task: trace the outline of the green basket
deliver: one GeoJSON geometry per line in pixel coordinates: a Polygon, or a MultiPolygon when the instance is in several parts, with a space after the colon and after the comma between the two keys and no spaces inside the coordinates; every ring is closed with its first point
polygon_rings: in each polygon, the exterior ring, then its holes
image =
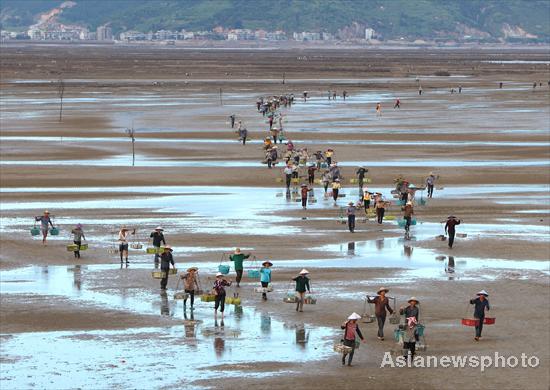
{"type": "Polygon", "coordinates": [[[30,232],[32,236],[36,236],[40,235],[40,229],[38,227],[34,227],[30,229],[30,232]]]}
{"type": "Polygon", "coordinates": [[[257,279],[261,278],[260,277],[260,272],[257,270],[248,270],[247,272],[248,278],[257,279]]]}
{"type": "Polygon", "coordinates": [[[52,236],[56,236],[59,235],[59,229],[55,227],[50,229],[50,233],[52,236]]]}
{"type": "Polygon", "coordinates": [[[418,324],[416,327],[416,332],[419,337],[420,337],[424,336],[425,326],[421,324],[418,324]]]}
{"type": "Polygon", "coordinates": [[[218,271],[223,274],[225,275],[229,274],[230,269],[231,268],[227,265],[220,264],[218,268],[218,271]]]}

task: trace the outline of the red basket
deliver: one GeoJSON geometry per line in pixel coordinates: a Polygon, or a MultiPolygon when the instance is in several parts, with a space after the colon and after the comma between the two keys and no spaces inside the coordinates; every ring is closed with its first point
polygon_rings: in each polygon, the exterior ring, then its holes
{"type": "Polygon", "coordinates": [[[461,321],[462,325],[467,326],[477,326],[479,322],[479,319],[469,318],[463,318],[461,321]]]}
{"type": "Polygon", "coordinates": [[[496,320],[496,318],[492,317],[485,317],[484,320],[484,324],[487,325],[491,325],[495,324],[496,320]]]}

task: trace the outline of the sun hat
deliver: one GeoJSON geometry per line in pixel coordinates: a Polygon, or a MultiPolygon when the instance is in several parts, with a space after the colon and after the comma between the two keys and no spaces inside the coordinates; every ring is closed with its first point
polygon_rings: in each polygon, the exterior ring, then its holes
{"type": "Polygon", "coordinates": [[[187,269],[187,272],[194,272],[198,271],[198,268],[196,267],[191,267],[187,269]]]}
{"type": "Polygon", "coordinates": [[[411,201],[407,201],[406,204],[408,207],[409,205],[412,206],[412,202],[411,201]]]}
{"type": "Polygon", "coordinates": [[[340,182],[340,180],[341,179],[337,178],[333,181],[338,182],[340,182]]]}
{"type": "Polygon", "coordinates": [[[419,303],[419,301],[416,297],[412,296],[414,297],[410,297],[407,302],[408,303],[412,302],[410,301],[416,301],[414,302],[419,303]]]}
{"type": "Polygon", "coordinates": [[[484,290],[479,291],[476,295],[478,296],[480,295],[489,296],[489,294],[484,290]]]}
{"type": "Polygon", "coordinates": [[[377,292],[378,295],[381,291],[389,292],[389,289],[384,287],[380,287],[377,292]]]}
{"type": "Polygon", "coordinates": [[[44,214],[49,214],[49,212],[50,211],[46,210],[45,209],[44,214]]]}
{"type": "Polygon", "coordinates": [[[122,225],[121,230],[121,231],[128,230],[128,229],[126,225],[122,225]]]}
{"type": "Polygon", "coordinates": [[[355,204],[353,202],[349,202],[349,203],[347,204],[351,206],[355,204]]]}
{"type": "Polygon", "coordinates": [[[307,184],[303,183],[302,185],[301,183],[301,187],[307,187],[307,184]]]}
{"type": "Polygon", "coordinates": [[[75,229],[79,229],[82,228],[82,224],[78,223],[75,227],[77,228],[75,229]]]}
{"type": "Polygon", "coordinates": [[[240,248],[236,248],[234,252],[234,254],[241,254],[241,249],[240,248]]]}
{"type": "Polygon", "coordinates": [[[219,277],[224,275],[220,272],[218,272],[217,274],[216,272],[216,277],[219,277]]]}
{"type": "Polygon", "coordinates": [[[267,264],[270,266],[274,266],[272,265],[274,264],[269,261],[265,261],[261,264],[264,266],[267,264]]]}
{"type": "Polygon", "coordinates": [[[165,245],[164,247],[164,251],[165,250],[173,251],[172,247],[169,245],[165,245]]]}
{"type": "Polygon", "coordinates": [[[164,230],[161,226],[157,226],[155,229],[155,231],[163,231],[164,230]]]}
{"type": "Polygon", "coordinates": [[[309,274],[309,273],[305,268],[301,270],[299,274],[302,275],[309,274]]]}
{"type": "Polygon", "coordinates": [[[348,317],[348,320],[356,320],[361,319],[361,316],[354,312],[348,317]]]}

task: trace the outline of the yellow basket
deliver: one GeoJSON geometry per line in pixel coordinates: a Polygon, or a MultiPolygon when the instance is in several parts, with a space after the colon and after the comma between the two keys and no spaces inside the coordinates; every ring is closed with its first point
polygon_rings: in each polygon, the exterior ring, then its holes
{"type": "Polygon", "coordinates": [[[166,276],[165,272],[161,271],[154,270],[156,271],[152,271],[152,277],[155,279],[162,279],[166,276]]]}
{"type": "Polygon", "coordinates": [[[78,245],[74,244],[68,244],[67,247],[67,251],[77,251],[78,249],[78,245]]]}
{"type": "Polygon", "coordinates": [[[211,294],[204,294],[200,296],[202,302],[211,302],[215,301],[215,295],[211,294]]]}
{"type": "Polygon", "coordinates": [[[283,178],[277,178],[275,179],[276,183],[283,183],[283,178]]]}
{"type": "Polygon", "coordinates": [[[291,181],[293,184],[299,184],[300,180],[299,178],[292,178],[291,181]]]}
{"type": "Polygon", "coordinates": [[[387,221],[394,220],[396,219],[396,217],[392,215],[387,215],[389,216],[384,216],[384,220],[389,220],[387,221]]]}
{"type": "Polygon", "coordinates": [[[169,268],[168,274],[171,275],[177,274],[177,269],[175,268],[171,268],[170,270],[169,268]]]}

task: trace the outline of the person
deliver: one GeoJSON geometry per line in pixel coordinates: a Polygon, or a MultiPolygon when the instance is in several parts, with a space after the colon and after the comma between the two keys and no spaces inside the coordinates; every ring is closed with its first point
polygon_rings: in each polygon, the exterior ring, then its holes
{"type": "Polygon", "coordinates": [[[272,167],[276,164],[278,157],[278,147],[275,145],[266,151],[266,158],[268,169],[272,169],[272,167]]]}
{"type": "Polygon", "coordinates": [[[245,146],[248,133],[248,132],[246,128],[242,123],[242,121],[239,121],[238,132],[239,137],[242,142],[243,146],[244,144],[245,146]]]}
{"type": "Polygon", "coordinates": [[[407,234],[409,233],[412,220],[412,216],[414,215],[414,211],[412,202],[408,201],[410,202],[407,202],[404,208],[404,218],[406,222],[405,225],[405,233],[407,234]]]}
{"type": "MultiPolygon", "coordinates": [[[[348,362],[348,366],[351,366],[354,354],[355,349],[356,337],[358,336],[364,344],[365,340],[361,332],[357,323],[357,320],[362,318],[358,314],[354,312],[349,316],[347,321],[340,326],[344,331],[343,345],[353,348],[349,354],[348,362]]],[[[346,364],[345,360],[348,354],[344,353],[342,357],[342,365],[346,364]]]]}
{"type": "Polygon", "coordinates": [[[387,310],[393,315],[393,310],[389,304],[389,300],[386,296],[386,294],[389,290],[387,288],[381,287],[377,292],[377,296],[375,297],[367,296],[367,301],[374,304],[375,310],[375,315],[377,319],[378,329],[377,336],[379,340],[384,340],[384,327],[386,316],[387,310]]]}
{"type": "MultiPolygon", "coordinates": [[[[260,280],[262,288],[267,288],[271,282],[271,267],[274,265],[269,261],[265,261],[262,263],[262,267],[260,270],[260,280]]],[[[267,300],[267,293],[264,291],[262,294],[262,298],[263,300],[267,300]]]]}
{"type": "Polygon", "coordinates": [[[332,176],[329,170],[327,170],[323,173],[322,177],[322,181],[324,189],[325,196],[327,196],[328,188],[328,187],[332,180],[332,176]]]}
{"type": "Polygon", "coordinates": [[[476,294],[478,298],[471,299],[470,304],[474,305],[474,318],[478,320],[475,329],[475,335],[474,340],[478,342],[481,337],[482,330],[483,328],[483,324],[485,317],[485,311],[490,309],[488,298],[487,300],[488,294],[485,290],[482,290],[476,294]]]}
{"type": "Polygon", "coordinates": [[[334,202],[335,206],[336,205],[339,193],[339,191],[341,188],[340,179],[336,178],[332,183],[332,194],[334,202]]]}
{"type": "Polygon", "coordinates": [[[234,252],[234,254],[230,255],[230,261],[233,261],[236,274],[237,274],[236,279],[237,287],[240,287],[240,282],[242,278],[243,274],[243,268],[244,270],[243,264],[244,260],[249,258],[251,254],[246,254],[246,255],[242,253],[240,248],[236,248],[234,252]]]}
{"type": "Polygon", "coordinates": [[[363,201],[364,205],[365,213],[367,213],[370,207],[370,205],[372,193],[370,193],[366,188],[363,194],[363,201]]]}
{"type": "Polygon", "coordinates": [[[172,249],[169,245],[165,245],[163,253],[161,255],[161,271],[164,273],[160,283],[161,289],[162,291],[166,290],[170,267],[170,263],[175,270],[175,265],[172,254],[172,249]]]}
{"type": "Polygon", "coordinates": [[[313,154],[315,157],[316,161],[316,165],[317,169],[320,169],[321,167],[322,162],[324,161],[324,157],[322,151],[317,151],[313,154]]]}
{"type": "Polygon", "coordinates": [[[226,294],[225,287],[231,286],[232,282],[227,280],[223,278],[223,274],[219,272],[216,275],[216,279],[213,286],[213,291],[215,295],[215,318],[217,318],[218,307],[220,310],[222,319],[224,318],[224,314],[226,294]]]}
{"type": "Polygon", "coordinates": [[[266,137],[264,140],[263,146],[264,150],[269,150],[272,146],[272,142],[270,137],[266,137]]]}
{"type": "Polygon", "coordinates": [[[53,229],[54,227],[53,223],[50,217],[50,214],[48,210],[45,210],[43,215],[35,217],[35,221],[40,221],[41,225],[40,229],[43,237],[42,242],[42,243],[45,247],[48,234],[48,228],[50,225],[53,229]]]}
{"type": "Polygon", "coordinates": [[[314,190],[310,188],[305,184],[302,184],[301,187],[301,203],[304,210],[308,209],[307,208],[307,205],[308,193],[314,190]]]}
{"type": "Polygon", "coordinates": [[[279,114],[278,123],[279,125],[279,129],[281,133],[283,130],[283,114],[281,114],[283,113],[279,114]]]}
{"type": "Polygon", "coordinates": [[[287,151],[292,152],[294,149],[294,145],[293,143],[289,138],[286,145],[287,147],[287,151]]]}
{"type": "Polygon", "coordinates": [[[294,170],[291,163],[288,163],[286,167],[285,167],[283,171],[285,175],[286,181],[286,185],[287,191],[290,187],[291,181],[294,170]]]}
{"type": "Polygon", "coordinates": [[[458,92],[460,95],[462,91],[462,87],[460,84],[458,87],[458,92]]]}
{"type": "MultiPolygon", "coordinates": [[[[130,233],[129,229],[125,226],[122,226],[119,232],[118,240],[119,242],[120,263],[123,264],[123,258],[125,258],[126,264],[129,264],[128,257],[128,237],[130,233]]],[[[135,228],[131,234],[134,235],[135,233],[135,228]]]]}
{"type": "Polygon", "coordinates": [[[335,91],[332,92],[332,97],[335,102],[337,96],[337,92],[335,91]]]}
{"type": "Polygon", "coordinates": [[[231,127],[233,130],[235,123],[236,115],[234,114],[232,114],[229,116],[230,120],[231,127]]]}
{"type": "Polygon", "coordinates": [[[340,179],[341,176],[340,169],[337,163],[335,162],[333,163],[332,163],[329,169],[330,172],[332,176],[332,180],[340,179]]]}
{"type": "Polygon", "coordinates": [[[275,144],[276,144],[278,139],[279,133],[279,129],[276,127],[270,127],[271,135],[273,139],[274,143],[275,144]]]}
{"type": "Polygon", "coordinates": [[[292,279],[296,283],[295,288],[297,295],[297,302],[296,311],[303,312],[303,307],[305,296],[306,289],[310,293],[310,287],[309,278],[306,276],[310,273],[306,269],[302,269],[302,270],[298,276],[292,279]]]}
{"type": "Polygon", "coordinates": [[[164,237],[163,233],[163,229],[161,226],[157,226],[154,231],[150,234],[150,238],[152,238],[153,243],[152,243],[154,248],[156,249],[154,257],[154,261],[155,267],[159,267],[158,266],[160,255],[160,251],[161,243],[165,245],[166,245],[165,237],[164,237]]]}
{"type": "Polygon", "coordinates": [[[332,94],[330,90],[327,91],[328,99],[330,102],[331,98],[332,94]]]}
{"type": "Polygon", "coordinates": [[[304,102],[306,102],[308,97],[308,93],[309,92],[305,91],[303,93],[303,98],[304,102]]]}
{"type": "Polygon", "coordinates": [[[359,193],[361,193],[363,188],[365,175],[368,171],[369,170],[362,166],[357,169],[356,174],[358,179],[359,193]]]}
{"type": "Polygon", "coordinates": [[[351,233],[354,233],[355,225],[356,212],[356,208],[353,202],[349,202],[348,207],[346,211],[346,213],[348,220],[348,228],[351,233]]]}
{"type": "Polygon", "coordinates": [[[386,204],[382,196],[377,194],[377,199],[375,203],[375,204],[377,219],[378,224],[382,224],[385,212],[386,204]]]}
{"type": "MultiPolygon", "coordinates": [[[[271,115],[268,117],[269,129],[271,132],[273,125],[273,119],[274,121],[273,115],[271,115]]],[[[276,140],[273,141],[276,143],[276,140]]]]}
{"type": "Polygon", "coordinates": [[[308,183],[309,185],[313,185],[315,181],[315,172],[317,169],[315,163],[311,163],[308,168],[308,183]]]}
{"type": "Polygon", "coordinates": [[[394,109],[396,108],[400,108],[400,100],[401,99],[397,98],[394,105],[394,109]]]}
{"type": "Polygon", "coordinates": [[[422,88],[420,85],[418,92],[421,97],[422,94],[422,88]]]}
{"type": "Polygon", "coordinates": [[[327,149],[327,151],[325,153],[325,160],[328,166],[330,166],[332,164],[332,160],[334,153],[335,152],[331,149],[327,149]]]}
{"type": "Polygon", "coordinates": [[[499,85],[499,89],[502,89],[503,87],[503,82],[500,82],[499,85]]]}
{"type": "Polygon", "coordinates": [[[347,91],[344,90],[342,93],[343,100],[345,101],[347,96],[348,96],[347,91]]]}
{"type": "Polygon", "coordinates": [[[427,193],[428,198],[432,198],[433,196],[434,185],[437,178],[433,172],[430,172],[425,182],[427,187],[428,192],[427,193]]]}
{"type": "Polygon", "coordinates": [[[461,220],[452,215],[448,217],[445,227],[445,233],[448,234],[448,244],[449,248],[452,248],[454,243],[455,233],[455,226],[460,224],[461,220]]]}
{"type": "Polygon", "coordinates": [[[405,308],[401,307],[399,311],[400,315],[404,315],[406,322],[406,331],[404,337],[404,349],[408,349],[411,353],[411,358],[414,358],[415,352],[416,342],[418,339],[417,329],[416,325],[418,324],[419,318],[419,310],[417,306],[419,302],[416,297],[412,297],[407,301],[409,305],[405,308]]]}
{"type": "MultiPolygon", "coordinates": [[[[187,272],[181,276],[182,281],[183,279],[184,285],[184,292],[189,294],[190,300],[190,307],[193,311],[195,292],[201,289],[198,282],[198,267],[192,267],[187,269],[187,272]]],[[[183,303],[185,309],[187,301],[187,297],[183,303]]]]}
{"type": "Polygon", "coordinates": [[[378,117],[381,117],[381,103],[377,103],[376,108],[376,112],[378,117]]]}
{"type": "Polygon", "coordinates": [[[82,229],[82,226],[79,222],[71,232],[74,236],[73,241],[77,246],[77,250],[74,251],[74,257],[76,258],[80,258],[80,249],[82,242],[83,239],[86,240],[84,233],[82,229]]]}

